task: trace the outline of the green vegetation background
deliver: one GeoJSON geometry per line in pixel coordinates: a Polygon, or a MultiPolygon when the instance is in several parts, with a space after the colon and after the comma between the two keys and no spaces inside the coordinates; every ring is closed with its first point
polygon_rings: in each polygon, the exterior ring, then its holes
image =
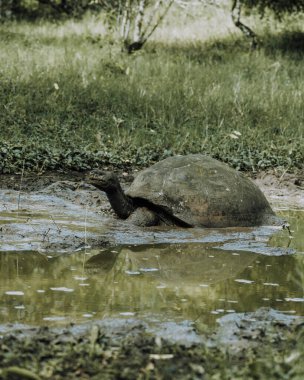
{"type": "Polygon", "coordinates": [[[88,15],[81,20],[18,22],[11,21],[0,24],[0,173],[15,173],[23,169],[37,171],[64,169],[84,170],[100,165],[111,164],[121,167],[138,165],[144,166],[170,155],[199,152],[208,154],[242,170],[253,171],[274,168],[293,171],[304,166],[304,109],[303,105],[304,83],[303,59],[304,55],[303,15],[289,16],[282,23],[267,16],[262,22],[253,16],[246,21],[259,33],[262,43],[257,51],[249,51],[249,43],[234,29],[227,9],[205,8],[195,15],[173,9],[166,21],[141,52],[131,55],[123,54],[112,29],[108,27],[104,16],[88,15]]]}

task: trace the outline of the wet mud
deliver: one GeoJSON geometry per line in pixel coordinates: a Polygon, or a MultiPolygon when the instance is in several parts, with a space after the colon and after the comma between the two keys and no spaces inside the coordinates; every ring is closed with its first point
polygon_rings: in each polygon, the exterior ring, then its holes
{"type": "MultiPolygon", "coordinates": [[[[4,277],[7,284],[12,281],[20,285],[40,272],[43,277],[58,267],[54,280],[64,279],[68,269],[82,268],[82,272],[75,272],[74,278],[84,279],[90,276],[95,285],[85,293],[84,288],[76,290],[74,298],[68,298],[70,288],[64,284],[46,286],[67,291],[63,296],[55,299],[54,303],[73,305],[74,299],[86,299],[88,294],[93,291],[97,300],[107,300],[107,313],[97,313],[90,323],[76,317],[71,325],[51,318],[43,323],[33,317],[31,324],[24,316],[36,313],[32,308],[27,315],[27,305],[20,304],[17,292],[9,299],[8,308],[0,307],[1,321],[10,321],[9,307],[17,308],[21,322],[0,324],[0,379],[203,379],[260,378],[261,372],[265,378],[301,378],[304,374],[300,353],[304,351],[299,338],[304,332],[304,322],[302,317],[303,297],[298,293],[299,285],[288,289],[289,276],[280,284],[267,272],[271,266],[282,265],[283,270],[292,272],[300,264],[303,251],[302,240],[292,241],[287,232],[265,227],[217,230],[149,228],[137,228],[115,218],[104,194],[83,182],[83,175],[78,173],[50,173],[42,176],[4,176],[0,176],[0,247],[3,265],[11,272],[17,270],[12,276],[4,277]],[[232,311],[233,305],[222,307],[223,299],[229,302],[227,287],[231,289],[238,280],[234,293],[254,305],[255,312],[246,312],[246,303],[243,312],[232,311]],[[205,297],[214,297],[215,302],[211,309],[212,322],[198,314],[205,297]],[[252,291],[254,282],[256,291],[271,289],[261,302],[255,304],[252,291]],[[149,305],[154,312],[147,318],[140,309],[140,304],[149,305]],[[123,308],[126,299],[135,303],[131,312],[123,308]],[[260,305],[266,302],[270,293],[278,301],[269,301],[270,307],[264,308],[260,305]],[[72,255],[75,259],[72,264],[64,260],[72,255]],[[274,262],[276,257],[282,258],[279,265],[274,262]],[[280,311],[271,307],[282,305],[280,311]],[[110,312],[117,306],[118,314],[110,312]],[[290,302],[295,308],[285,308],[290,302]],[[262,277],[261,283],[255,280],[262,277]]],[[[276,210],[304,210],[304,192],[301,174],[293,176],[269,174],[255,179],[276,210]]],[[[133,174],[121,174],[127,188],[133,174]]],[[[33,293],[41,290],[40,285],[31,284],[33,293]]],[[[38,305],[40,300],[29,291],[29,296],[38,305]]],[[[302,235],[302,226],[293,235],[302,235]]],[[[296,281],[302,281],[299,274],[296,281]]]]}
{"type": "Polygon", "coordinates": [[[152,328],[141,321],[132,319],[119,320],[111,319],[78,326],[73,326],[63,329],[35,328],[18,330],[1,336],[0,345],[0,379],[148,379],[230,379],[239,376],[246,379],[263,378],[291,378],[288,374],[293,374],[299,378],[304,374],[299,349],[299,342],[296,338],[303,330],[304,323],[302,319],[285,316],[270,309],[261,309],[254,313],[238,314],[219,320],[220,327],[217,332],[197,333],[195,325],[189,323],[164,325],[160,324],[152,328]]]}
{"type": "MultiPolygon", "coordinates": [[[[104,193],[81,181],[76,182],[66,180],[54,182],[43,187],[44,182],[40,179],[37,183],[37,189],[31,191],[8,189],[0,190],[0,211],[1,215],[0,242],[0,250],[4,251],[15,250],[37,250],[42,253],[55,252],[59,254],[77,251],[81,249],[129,244],[181,243],[186,242],[219,243],[223,249],[251,250],[261,253],[265,252],[265,243],[268,239],[279,227],[267,228],[263,227],[257,228],[197,229],[187,229],[167,227],[139,228],[124,221],[118,220],[112,211],[104,193]],[[225,248],[224,243],[228,244],[225,248]]],[[[284,254],[289,252],[274,249],[270,254],[284,254]]],[[[24,186],[32,190],[33,184],[25,180],[24,186]]],[[[44,180],[48,183],[52,179],[44,180]]],[[[13,184],[7,182],[8,187],[13,184]]],[[[287,208],[287,198],[285,204],[287,208]]]]}

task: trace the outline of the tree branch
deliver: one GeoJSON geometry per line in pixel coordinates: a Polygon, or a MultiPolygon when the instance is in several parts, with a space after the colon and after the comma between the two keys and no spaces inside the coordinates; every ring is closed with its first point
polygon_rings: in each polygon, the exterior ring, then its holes
{"type": "Polygon", "coordinates": [[[232,19],[235,26],[241,30],[243,34],[251,40],[251,48],[254,49],[257,47],[258,43],[257,35],[247,26],[240,21],[241,11],[241,7],[242,5],[240,0],[233,0],[233,2],[231,12],[232,19]]]}
{"type": "Polygon", "coordinates": [[[169,9],[175,0],[166,0],[166,5],[163,4],[165,0],[157,0],[148,18],[145,18],[145,12],[147,8],[147,0],[137,0],[136,2],[132,0],[126,0],[126,1],[121,20],[121,35],[125,48],[129,54],[141,49],[161,22],[166,15],[169,9]],[[130,28],[133,30],[133,39],[130,40],[129,36],[130,28]],[[143,22],[145,26],[143,29],[143,22]]]}
{"type": "Polygon", "coordinates": [[[151,36],[155,30],[164,18],[168,12],[171,6],[175,0],[169,0],[165,9],[162,14],[160,14],[157,20],[152,28],[148,34],[147,29],[148,27],[146,28],[145,33],[143,36],[143,43],[145,43],[151,36]]]}
{"type": "Polygon", "coordinates": [[[142,39],[142,26],[143,20],[146,4],[146,0],[140,0],[138,5],[137,14],[134,23],[134,32],[133,41],[136,42],[140,42],[142,39]]]}
{"type": "Polygon", "coordinates": [[[130,27],[130,12],[131,2],[130,0],[126,0],[125,5],[123,11],[121,25],[120,34],[123,41],[126,41],[128,38],[130,27]]]}

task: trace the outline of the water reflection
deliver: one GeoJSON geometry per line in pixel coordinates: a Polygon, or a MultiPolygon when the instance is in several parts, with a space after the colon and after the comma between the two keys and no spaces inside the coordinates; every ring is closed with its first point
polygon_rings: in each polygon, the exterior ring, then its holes
{"type": "MultiPolygon", "coordinates": [[[[281,211],[283,218],[289,220],[294,236],[289,240],[287,230],[276,233],[263,227],[255,229],[244,228],[220,230],[186,229],[133,229],[126,223],[107,225],[103,216],[96,214],[94,209],[84,209],[81,203],[87,204],[89,197],[85,189],[85,199],[75,203],[45,194],[22,194],[22,209],[15,211],[19,192],[2,191],[0,210],[0,247],[0,323],[18,322],[36,325],[45,324],[64,324],[70,321],[81,322],[90,319],[112,316],[130,317],[134,316],[151,320],[195,320],[213,324],[217,318],[225,313],[253,311],[262,306],[269,306],[278,310],[304,315],[303,289],[304,283],[304,212],[300,210],[281,211]],[[83,248],[83,244],[90,236],[96,240],[108,232],[117,246],[104,250],[93,250],[66,255],[62,252],[72,252],[78,247],[83,248]],[[38,249],[44,249],[45,254],[37,253],[38,249]]],[[[72,190],[67,198],[78,196],[72,190]]]]}
{"type": "Polygon", "coordinates": [[[149,282],[164,282],[169,286],[176,287],[178,283],[185,287],[200,283],[207,284],[212,284],[223,281],[234,276],[241,271],[255,259],[254,255],[247,253],[241,254],[234,254],[224,252],[202,244],[191,243],[193,244],[172,244],[146,245],[123,247],[118,250],[107,250],[87,260],[85,266],[86,270],[107,273],[110,268],[115,276],[119,276],[123,273],[130,276],[135,275],[142,275],[150,273],[149,282]]]}
{"type": "Polygon", "coordinates": [[[291,255],[276,257],[263,256],[248,252],[225,251],[213,248],[212,244],[191,243],[187,244],[175,244],[124,246],[73,254],[68,256],[45,256],[36,252],[26,252],[18,253],[0,252],[0,323],[19,322],[32,324],[78,322],[91,318],[102,318],[106,316],[138,316],[144,319],[171,320],[199,320],[206,323],[213,323],[219,315],[235,311],[252,311],[262,306],[270,306],[276,309],[304,315],[304,303],[299,301],[303,296],[303,280],[298,269],[303,263],[303,255],[291,255]]]}

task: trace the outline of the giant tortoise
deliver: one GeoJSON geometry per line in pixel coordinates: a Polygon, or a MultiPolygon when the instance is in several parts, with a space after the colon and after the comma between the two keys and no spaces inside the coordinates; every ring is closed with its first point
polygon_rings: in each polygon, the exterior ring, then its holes
{"type": "Polygon", "coordinates": [[[139,226],[166,225],[189,227],[223,227],[269,225],[282,225],[282,220],[275,215],[264,195],[258,187],[243,174],[212,158],[201,154],[191,154],[183,156],[179,155],[167,158],[140,172],[126,192],[123,191],[116,175],[112,173],[95,170],[88,175],[88,182],[105,192],[113,209],[119,218],[127,220],[139,226]]]}

